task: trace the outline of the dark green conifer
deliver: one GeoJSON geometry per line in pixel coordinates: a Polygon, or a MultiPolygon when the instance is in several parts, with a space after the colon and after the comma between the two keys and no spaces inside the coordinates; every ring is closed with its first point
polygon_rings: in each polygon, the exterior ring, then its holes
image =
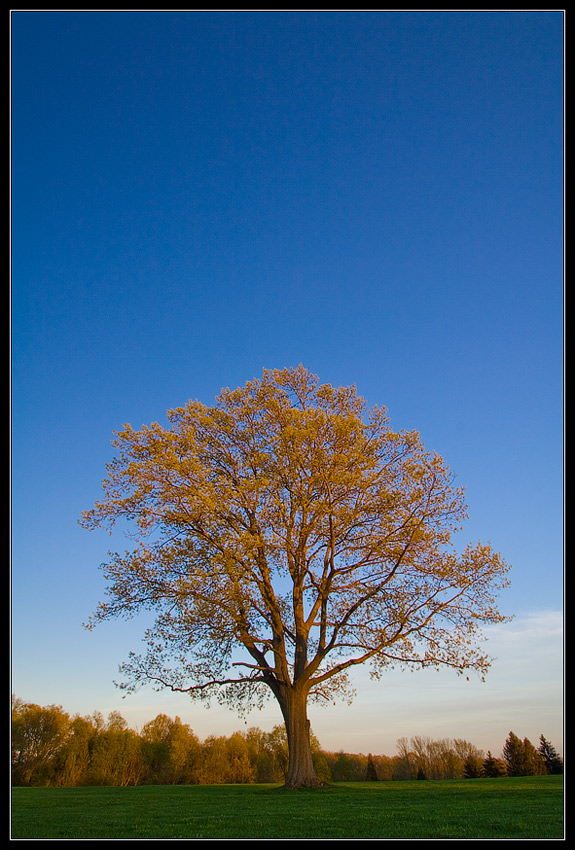
{"type": "Polygon", "coordinates": [[[375,763],[371,754],[369,754],[368,757],[366,771],[366,779],[369,781],[378,781],[377,769],[375,763]]]}
{"type": "Polygon", "coordinates": [[[563,774],[563,761],[556,751],[553,745],[541,735],[538,751],[546,766],[547,773],[553,775],[563,774]]]}

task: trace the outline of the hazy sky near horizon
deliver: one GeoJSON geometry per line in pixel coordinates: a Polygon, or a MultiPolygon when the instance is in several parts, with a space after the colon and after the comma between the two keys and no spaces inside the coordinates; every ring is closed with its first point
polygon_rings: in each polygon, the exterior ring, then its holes
{"type": "MultiPolygon", "coordinates": [[[[387,406],[393,427],[419,430],[427,448],[442,455],[466,490],[469,513],[463,541],[488,541],[514,566],[499,607],[516,619],[489,632],[489,649],[497,658],[485,684],[446,673],[394,673],[373,684],[360,672],[356,702],[310,712],[313,730],[325,748],[393,754],[398,736],[462,737],[499,754],[509,730],[536,742],[541,733],[562,749],[563,495],[563,14],[559,11],[495,12],[214,12],[32,11],[11,13],[12,85],[12,690],[25,701],[61,705],[72,714],[119,709],[130,723],[141,726],[160,712],[179,716],[202,737],[243,729],[243,721],[226,710],[198,708],[185,697],[144,691],[123,701],[112,681],[130,649],[139,650],[143,625],[137,621],[82,628],[105,591],[99,565],[118,542],[78,527],[79,514],[98,500],[113,433],[127,421],[138,429],[192,398],[210,404],[223,386],[238,387],[268,368],[304,365],[324,382],[356,386],[369,403],[387,406]]],[[[270,728],[282,719],[272,703],[268,711],[248,716],[247,724],[270,728]]]]}

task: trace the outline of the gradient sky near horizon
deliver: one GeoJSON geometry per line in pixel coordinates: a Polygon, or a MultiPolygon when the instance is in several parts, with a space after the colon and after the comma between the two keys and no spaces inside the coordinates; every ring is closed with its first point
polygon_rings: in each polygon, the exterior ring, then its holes
{"type": "MultiPolygon", "coordinates": [[[[356,386],[369,403],[387,406],[393,427],[419,430],[427,448],[441,453],[465,488],[470,513],[463,540],[489,541],[512,566],[511,585],[499,603],[515,620],[489,630],[489,651],[497,657],[485,684],[446,672],[392,673],[375,683],[359,672],[355,703],[310,711],[311,724],[324,749],[393,754],[399,736],[462,737],[498,755],[510,730],[537,743],[540,733],[563,751],[563,21],[562,11],[472,12],[232,12],[17,11],[11,13],[12,87],[12,609],[12,691],[24,700],[83,714],[118,710],[137,728],[161,712],[183,718],[201,738],[244,728],[244,722],[226,709],[196,707],[187,697],[145,690],[124,700],[112,682],[129,649],[139,650],[142,622],[103,624],[90,633],[82,627],[105,592],[99,565],[119,542],[78,527],[80,514],[98,499],[114,429],[164,420],[165,411],[196,398],[210,404],[223,386],[238,387],[268,368],[304,365],[326,383],[356,386]]],[[[274,704],[246,722],[269,730],[282,720],[274,704]]]]}

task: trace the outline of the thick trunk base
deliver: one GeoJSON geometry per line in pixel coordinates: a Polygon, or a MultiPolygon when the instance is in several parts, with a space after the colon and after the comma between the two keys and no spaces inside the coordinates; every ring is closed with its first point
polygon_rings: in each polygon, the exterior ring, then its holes
{"type": "Polygon", "coordinates": [[[314,769],[311,749],[310,728],[306,708],[307,694],[298,693],[295,689],[288,696],[282,708],[286,727],[289,753],[289,762],[284,787],[290,790],[306,787],[311,788],[323,787],[323,783],[319,780],[314,769]]]}
{"type": "Polygon", "coordinates": [[[311,749],[309,755],[309,761],[307,758],[298,760],[297,757],[292,760],[290,756],[290,763],[286,777],[284,787],[289,790],[294,790],[300,788],[315,788],[324,787],[324,783],[317,777],[311,757],[311,749]]]}

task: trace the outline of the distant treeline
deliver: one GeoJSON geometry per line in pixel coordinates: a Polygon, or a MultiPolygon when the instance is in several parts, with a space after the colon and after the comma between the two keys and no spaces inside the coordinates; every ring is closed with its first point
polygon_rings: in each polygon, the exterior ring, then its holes
{"type": "MultiPolygon", "coordinates": [[[[55,786],[181,784],[282,783],[287,765],[287,741],[284,726],[277,726],[269,733],[256,728],[226,736],[211,736],[201,742],[191,728],[179,719],[160,714],[138,732],[131,729],[119,712],[111,712],[106,720],[98,711],[90,716],[70,716],[59,705],[43,707],[12,698],[12,780],[14,785],[55,786]]],[[[312,734],[313,759],[318,776],[325,781],[345,781],[471,778],[563,773],[563,761],[542,734],[537,750],[527,738],[522,740],[511,731],[499,759],[487,754],[463,739],[399,738],[397,756],[325,752],[312,734]]]]}

